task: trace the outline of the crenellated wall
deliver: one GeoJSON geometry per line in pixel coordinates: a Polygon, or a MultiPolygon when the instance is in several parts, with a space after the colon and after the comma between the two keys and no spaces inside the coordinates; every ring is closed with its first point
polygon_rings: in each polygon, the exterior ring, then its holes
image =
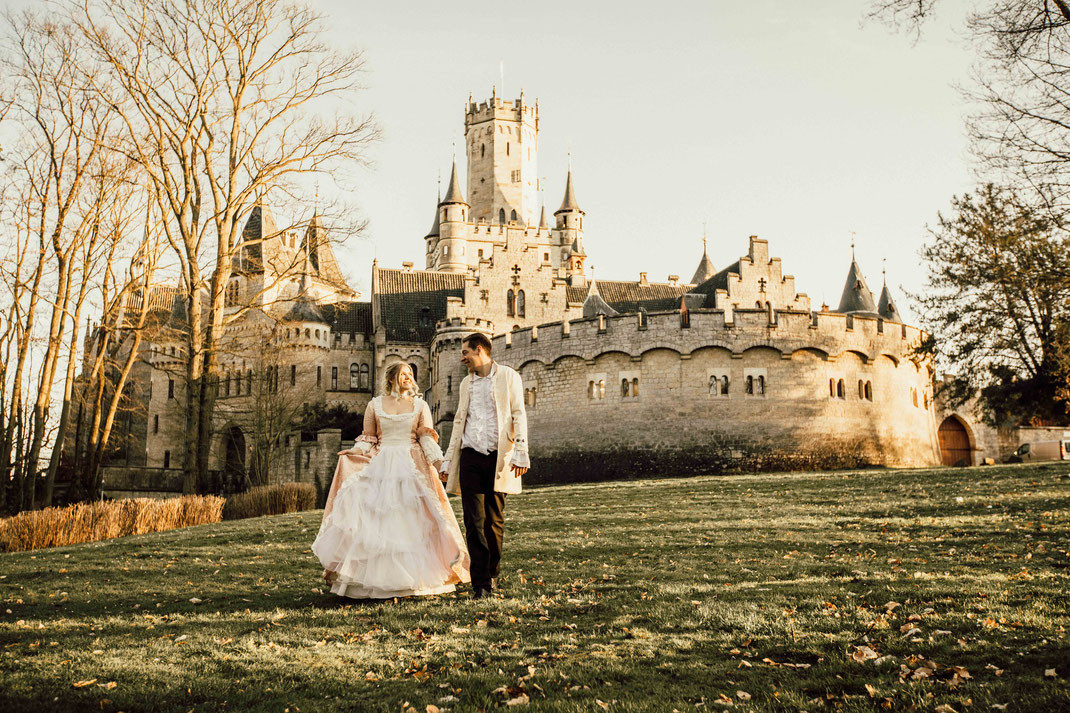
{"type": "Polygon", "coordinates": [[[918,329],[875,319],[834,314],[740,309],[728,314],[721,310],[692,310],[688,327],[682,327],[679,311],[648,314],[643,324],[636,315],[587,319],[520,330],[494,338],[494,358],[520,371],[527,396],[533,466],[531,482],[742,470],[873,465],[918,466],[939,463],[928,365],[909,358],[922,333],[918,329]],[[724,377],[728,378],[728,394],[722,394],[724,377]]]}

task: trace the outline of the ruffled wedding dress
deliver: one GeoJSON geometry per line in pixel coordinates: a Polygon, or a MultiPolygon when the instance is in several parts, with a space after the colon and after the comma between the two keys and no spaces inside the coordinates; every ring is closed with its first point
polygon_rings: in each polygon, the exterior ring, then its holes
{"type": "Polygon", "coordinates": [[[469,557],[461,532],[440,480],[431,463],[443,458],[425,401],[416,397],[412,413],[388,414],[382,408],[381,397],[373,398],[364,417],[364,432],[351,450],[341,452],[320,530],[311,548],[328,573],[333,573],[331,592],[345,597],[377,599],[453,592],[457,583],[470,581],[469,557]]]}

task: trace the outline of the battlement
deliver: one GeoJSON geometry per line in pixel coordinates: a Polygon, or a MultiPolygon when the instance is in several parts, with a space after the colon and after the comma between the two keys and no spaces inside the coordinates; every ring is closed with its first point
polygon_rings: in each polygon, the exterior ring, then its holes
{"type": "Polygon", "coordinates": [[[875,318],[823,312],[777,311],[753,309],[724,310],[700,309],[690,311],[683,322],[679,311],[597,317],[549,323],[493,337],[495,354],[507,355],[507,363],[518,364],[532,360],[551,364],[560,356],[575,355],[588,360],[606,352],[621,352],[637,358],[650,349],[669,349],[685,355],[702,348],[714,346],[727,349],[737,356],[754,347],[773,348],[788,360],[795,351],[806,350],[821,353],[826,360],[833,361],[846,352],[853,352],[869,363],[884,354],[899,362],[910,357],[913,348],[925,334],[920,329],[875,318]]]}
{"type": "Polygon", "coordinates": [[[533,105],[525,101],[523,93],[517,100],[505,100],[500,97],[495,96],[491,99],[482,103],[470,102],[466,108],[465,123],[466,129],[472,125],[494,120],[502,120],[533,123],[537,126],[538,116],[538,102],[533,105]]]}

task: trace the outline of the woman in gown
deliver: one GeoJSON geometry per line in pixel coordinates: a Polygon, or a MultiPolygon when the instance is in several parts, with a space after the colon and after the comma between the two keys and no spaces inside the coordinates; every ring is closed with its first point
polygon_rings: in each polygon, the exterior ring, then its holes
{"type": "Polygon", "coordinates": [[[333,593],[351,598],[378,599],[452,592],[457,583],[470,581],[468,552],[437,472],[443,457],[426,402],[414,395],[415,384],[409,365],[397,362],[386,369],[384,395],[373,399],[365,412],[363,432],[350,450],[342,451],[328,496],[321,527],[311,548],[325,569],[324,576],[333,593]]]}

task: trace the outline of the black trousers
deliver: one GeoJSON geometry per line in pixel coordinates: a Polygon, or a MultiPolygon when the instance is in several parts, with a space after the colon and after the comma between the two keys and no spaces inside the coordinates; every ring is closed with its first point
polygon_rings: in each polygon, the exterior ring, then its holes
{"type": "Polygon", "coordinates": [[[473,589],[490,589],[492,578],[497,578],[499,574],[504,528],[503,514],[506,494],[494,492],[495,468],[498,455],[494,450],[485,456],[470,448],[463,448],[460,453],[459,478],[467,547],[471,558],[471,576],[473,589]]]}

